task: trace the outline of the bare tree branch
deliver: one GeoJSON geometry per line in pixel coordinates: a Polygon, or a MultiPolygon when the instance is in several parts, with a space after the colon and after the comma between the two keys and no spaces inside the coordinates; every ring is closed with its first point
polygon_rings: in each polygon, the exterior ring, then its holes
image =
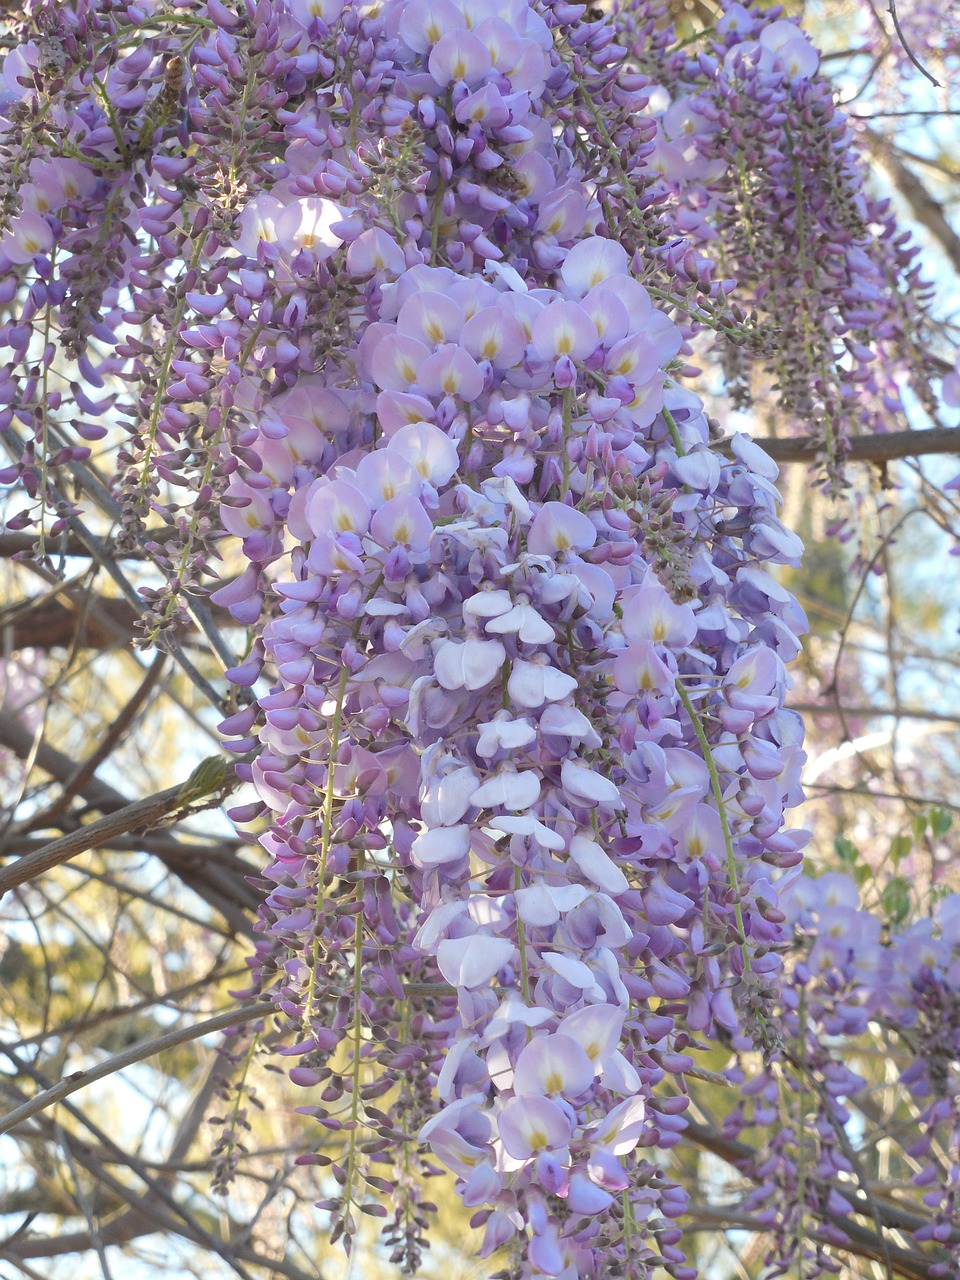
{"type": "Polygon", "coordinates": [[[10,1132],[20,1124],[78,1090],[135,1063],[154,1056],[166,1050],[191,1041],[215,1031],[234,1027],[267,1015],[273,1007],[269,1002],[261,1000],[243,1005],[238,1005],[193,1026],[182,1027],[149,1041],[141,1042],[86,1071],[74,1072],[56,1085],[35,1096],[0,1119],[0,1135],[10,1132]]]}
{"type": "MultiPolygon", "coordinates": [[[[178,840],[174,834],[154,833],[149,837],[149,848],[183,883],[223,916],[238,933],[251,934],[250,913],[256,910],[260,898],[247,880],[257,875],[257,868],[237,856],[225,843],[214,856],[198,858],[191,846],[178,840]]],[[[175,812],[182,788],[170,788],[144,800],[131,802],[95,774],[77,789],[89,805],[109,816],[128,809],[121,826],[100,826],[93,842],[87,843],[93,823],[72,833],[80,842],[64,852],[60,841],[50,842],[59,848],[51,866],[63,862],[96,845],[98,839],[109,839],[108,830],[115,836],[131,832],[130,821],[139,822],[141,829],[151,823],[150,813],[155,812],[154,822],[175,812]]],[[[64,785],[75,774],[76,762],[44,740],[36,751],[36,765],[64,785]]],[[[29,758],[33,745],[33,736],[14,717],[0,713],[0,743],[25,759],[29,758]]],[[[31,866],[39,867],[44,848],[24,855],[35,859],[31,866]]],[[[10,887],[1,880],[6,871],[15,872],[13,867],[0,871],[0,894],[10,887]]],[[[0,851],[11,851],[15,835],[0,851]]],[[[225,780],[232,776],[232,766],[227,766],[225,780]]],[[[53,856],[48,844],[46,857],[53,856]]],[[[29,875],[41,874],[34,869],[29,875]]]]}
{"type": "Polygon", "coordinates": [[[936,87],[942,87],[941,83],[920,62],[910,46],[902,29],[898,15],[895,0],[889,0],[888,11],[892,19],[897,36],[901,46],[911,62],[930,83],[936,87]]]}
{"type": "MultiPolygon", "coordinates": [[[[185,814],[183,785],[169,788],[134,802],[98,820],[19,858],[14,864],[0,869],[0,896],[12,889],[91,849],[99,847],[102,841],[124,833],[134,833],[150,828],[162,820],[185,814]]],[[[189,803],[189,812],[194,813],[217,806],[236,780],[233,774],[217,791],[198,803],[189,803]]]]}
{"type": "MultiPolygon", "coordinates": [[[[960,454],[960,428],[934,428],[920,431],[902,431],[851,438],[845,457],[849,461],[881,464],[890,461],[933,454],[960,454]]],[[[754,442],[778,463],[809,463],[814,459],[820,446],[816,441],[802,437],[754,437],[754,442]]],[[[724,439],[712,445],[716,450],[727,456],[731,456],[731,440],[724,439]]]]}
{"type": "Polygon", "coordinates": [[[915,218],[937,240],[955,270],[960,273],[960,238],[951,225],[941,204],[932,196],[924,183],[902,160],[897,153],[893,140],[873,129],[866,128],[866,141],[890,176],[899,192],[907,202],[915,218]]]}

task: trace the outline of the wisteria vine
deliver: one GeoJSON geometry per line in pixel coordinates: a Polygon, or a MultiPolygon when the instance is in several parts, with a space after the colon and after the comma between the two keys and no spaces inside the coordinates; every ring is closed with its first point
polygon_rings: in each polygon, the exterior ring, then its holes
{"type": "MultiPolygon", "coordinates": [[[[743,1092],[762,1101],[796,1052],[825,1079],[815,1176],[797,1177],[798,1134],[783,1130],[755,1201],[775,1232],[774,1266],[829,1267],[829,1253],[805,1248],[798,1219],[863,1211],[856,1201],[822,1203],[852,1075],[836,1069],[825,1037],[911,1010],[927,1065],[909,1078],[956,1151],[957,911],[943,905],[937,931],[879,951],[879,925],[805,898],[794,875],[808,833],[785,827],[785,810],[800,802],[801,721],[783,702],[805,617],[771,568],[797,563],[801,545],[777,518],[776,466],[742,434],[723,457],[691,380],[707,334],[722,347],[732,384],[753,357],[773,362],[788,409],[824,431],[824,457],[836,477],[850,424],[876,426],[863,392],[889,393],[866,368],[891,347],[915,355],[916,278],[911,250],[889,228],[870,236],[858,167],[808,38],[777,10],[731,4],[697,56],[679,50],[655,7],[624,3],[610,17],[554,0],[261,0],[255,5],[37,1],[3,67],[0,432],[11,462],[0,478],[26,497],[7,527],[37,530],[37,555],[50,558],[65,531],[87,538],[90,502],[116,521],[121,545],[144,545],[160,574],[139,592],[145,638],[173,647],[186,610],[204,626],[203,584],[232,534],[240,569],[211,596],[250,636],[242,661],[227,654],[224,736],[260,799],[233,814],[239,823],[270,818],[253,985],[285,1016],[289,1073],[338,1156],[320,1154],[332,1238],[351,1243],[361,1212],[383,1217],[394,1259],[415,1273],[428,1229],[424,1181],[443,1166],[509,1277],[697,1276],[678,1246],[686,1198],[658,1157],[681,1140],[697,1049],[718,1037],[758,1063],[743,1092]],[[816,933],[810,957],[784,967],[784,951],[816,933]],[[113,475],[97,467],[99,442],[116,449],[113,475]],[[791,236],[801,246],[790,275],[781,248],[791,236]],[[778,314],[778,336],[747,312],[778,314]]],[[[932,1241],[956,1251],[956,1162],[931,1165],[932,1241]]],[[[731,1136],[757,1118],[747,1101],[728,1117],[731,1136]]]]}

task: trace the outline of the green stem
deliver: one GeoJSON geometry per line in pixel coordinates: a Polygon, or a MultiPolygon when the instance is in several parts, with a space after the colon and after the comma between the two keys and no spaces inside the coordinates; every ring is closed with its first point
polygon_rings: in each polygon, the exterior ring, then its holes
{"type": "MultiPolygon", "coordinates": [[[[354,1186],[357,1168],[357,1143],[360,1126],[360,1092],[362,1025],[361,1003],[362,993],[363,914],[359,911],[355,921],[354,947],[353,1020],[353,1037],[352,1088],[350,1114],[350,1135],[343,1198],[343,1217],[345,1230],[349,1232],[350,1211],[354,1201],[354,1186]]],[[[358,884],[358,895],[362,896],[362,884],[358,884]]]]}
{"type": "Polygon", "coordinates": [[[430,260],[432,266],[438,265],[437,259],[438,255],[442,211],[443,185],[442,181],[438,179],[438,184],[434,196],[432,215],[430,260]]]}
{"type": "Polygon", "coordinates": [[[121,159],[127,160],[128,150],[119,121],[116,115],[114,107],[105,85],[98,77],[94,75],[92,82],[99,102],[106,115],[111,130],[114,136],[121,159]]]}
{"type": "Polygon", "coordinates": [[[707,767],[712,791],[718,810],[725,845],[728,879],[735,895],[734,908],[745,974],[751,971],[750,957],[747,947],[732,837],[723,797],[718,769],[700,717],[687,691],[678,678],[674,686],[690,719],[707,767]]]}
{"type": "MultiPolygon", "coordinates": [[[[49,439],[48,421],[49,387],[48,383],[49,369],[48,362],[44,359],[43,364],[40,412],[42,416],[41,430],[40,470],[41,476],[40,490],[41,502],[41,512],[39,524],[38,553],[42,559],[45,555],[46,520],[45,515],[47,507],[49,439]]],[[[44,329],[43,333],[44,353],[49,348],[52,319],[50,305],[44,307],[44,329]]],[[[56,244],[50,254],[51,271],[55,269],[56,257],[56,244]]]]}
{"type": "MultiPolygon", "coordinates": [[[[525,926],[518,912],[517,919],[517,926],[518,946],[520,954],[521,988],[524,1003],[529,1006],[531,1002],[528,963],[526,953],[525,926]]],[[[522,876],[520,868],[515,866],[514,871],[514,893],[523,887],[522,876]]]]}
{"type": "Polygon", "coordinates": [[[563,478],[563,498],[569,491],[570,486],[571,464],[569,453],[569,446],[575,397],[575,389],[571,387],[564,388],[562,412],[563,437],[563,456],[562,460],[563,478]]]}
{"type": "Polygon", "coordinates": [[[798,1009],[799,1038],[798,1043],[798,1055],[802,1067],[798,1075],[797,1175],[797,1199],[799,1215],[796,1234],[797,1242],[797,1280],[803,1280],[803,1254],[806,1177],[806,1149],[804,1141],[804,1095],[806,1091],[806,1053],[805,1032],[806,1010],[806,992],[802,985],[799,990],[798,1009]]]}
{"type": "MultiPolygon", "coordinates": [[[[322,808],[321,847],[317,876],[315,911],[318,918],[322,913],[326,872],[329,853],[334,807],[335,764],[339,746],[343,715],[343,707],[349,675],[348,669],[342,666],[339,677],[334,713],[331,722],[327,777],[322,808]]],[[[320,961],[320,940],[315,936],[312,951],[312,959],[305,1004],[307,1021],[312,1016],[314,1003],[317,971],[320,961]]]]}
{"type": "Polygon", "coordinates": [[[679,456],[685,456],[686,451],[682,443],[678,425],[670,410],[664,407],[661,411],[669,429],[674,445],[679,456]]]}
{"type": "Polygon", "coordinates": [[[715,32],[716,27],[713,24],[699,31],[692,33],[680,41],[670,49],[670,54],[678,52],[715,32]]]}

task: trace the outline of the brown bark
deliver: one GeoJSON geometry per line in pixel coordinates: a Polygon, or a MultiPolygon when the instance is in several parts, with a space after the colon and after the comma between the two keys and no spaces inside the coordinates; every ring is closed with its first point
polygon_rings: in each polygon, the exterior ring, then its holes
{"type": "MultiPolygon", "coordinates": [[[[251,916],[259,906],[260,896],[248,881],[258,875],[257,867],[238,856],[228,844],[199,858],[192,846],[180,841],[173,832],[154,832],[149,836],[149,851],[160,859],[169,870],[220,914],[237,933],[252,934],[251,916]]],[[[163,816],[158,807],[168,814],[177,811],[181,787],[157,794],[166,797],[160,806],[157,796],[133,803],[95,774],[78,787],[78,794],[93,808],[110,817],[119,817],[119,823],[102,819],[93,841],[86,826],[24,856],[39,865],[41,855],[49,859],[52,845],[58,847],[52,866],[76,856],[85,848],[100,847],[95,843],[99,838],[108,839],[107,829],[114,835],[144,829],[143,813],[154,813],[154,822],[163,816]],[[76,835],[76,843],[71,842],[61,858],[66,841],[76,835]]],[[[41,742],[36,752],[35,765],[62,784],[68,784],[76,772],[76,761],[45,742],[41,742]]],[[[0,744],[12,750],[22,759],[29,759],[33,746],[33,736],[12,717],[0,714],[0,744]]],[[[76,820],[76,815],[67,814],[62,817],[65,827],[76,820]]]]}
{"type": "MultiPolygon", "coordinates": [[[[889,461],[935,454],[960,454],[960,428],[934,428],[920,431],[902,431],[855,437],[849,443],[850,447],[845,456],[849,461],[882,464],[889,461]]],[[[754,438],[754,442],[778,463],[813,462],[819,447],[818,442],[804,437],[777,438],[754,438]]],[[[713,446],[717,451],[729,456],[731,451],[729,439],[723,439],[713,446]]]]}

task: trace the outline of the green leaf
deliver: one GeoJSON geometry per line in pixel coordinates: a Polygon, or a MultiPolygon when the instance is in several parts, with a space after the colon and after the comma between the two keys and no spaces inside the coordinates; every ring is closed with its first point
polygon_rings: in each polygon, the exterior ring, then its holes
{"type": "Polygon", "coordinates": [[[914,843],[919,844],[926,832],[928,819],[926,814],[917,814],[912,821],[912,827],[914,843]]]}
{"type": "Polygon", "coordinates": [[[891,843],[890,855],[894,868],[898,868],[903,859],[911,852],[913,845],[911,840],[908,836],[900,834],[894,837],[891,843]]]}
{"type": "Polygon", "coordinates": [[[952,814],[948,811],[938,807],[931,810],[929,816],[930,827],[932,833],[935,838],[942,838],[951,829],[953,822],[952,814]]]}
{"type": "Polygon", "coordinates": [[[837,837],[834,842],[834,849],[837,856],[842,863],[852,866],[857,860],[859,855],[857,849],[850,840],[845,837],[837,837]]]}
{"type": "Polygon", "coordinates": [[[886,885],[881,896],[881,903],[886,914],[892,924],[900,924],[906,917],[910,909],[910,883],[904,876],[895,876],[886,885]]]}

